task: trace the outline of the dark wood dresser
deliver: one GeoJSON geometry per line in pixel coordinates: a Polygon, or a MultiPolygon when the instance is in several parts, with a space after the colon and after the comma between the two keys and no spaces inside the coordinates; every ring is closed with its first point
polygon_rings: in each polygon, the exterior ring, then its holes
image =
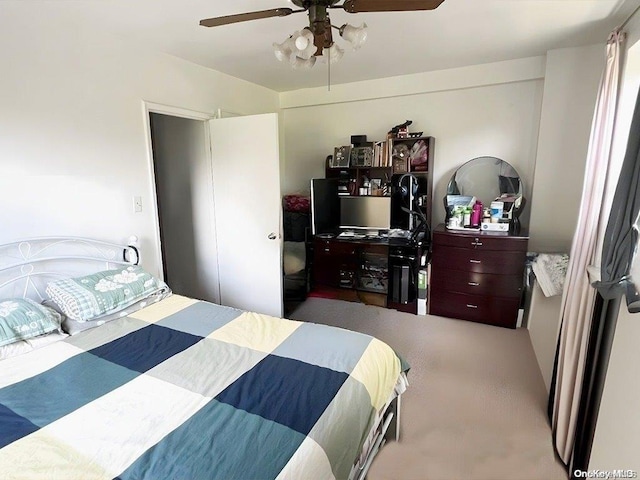
{"type": "Polygon", "coordinates": [[[429,314],[472,321],[515,329],[522,294],[525,263],[528,239],[524,231],[516,235],[505,232],[481,232],[447,231],[443,225],[439,225],[433,232],[429,314]]]}

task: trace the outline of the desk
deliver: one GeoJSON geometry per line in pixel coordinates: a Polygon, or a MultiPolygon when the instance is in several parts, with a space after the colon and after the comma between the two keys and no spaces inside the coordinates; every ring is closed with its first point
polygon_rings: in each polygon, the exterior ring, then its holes
{"type": "Polygon", "coordinates": [[[417,274],[420,267],[420,260],[423,253],[423,246],[421,242],[414,242],[404,239],[360,239],[315,236],[313,244],[312,288],[334,289],[336,298],[362,302],[413,313],[417,312],[417,274]]]}

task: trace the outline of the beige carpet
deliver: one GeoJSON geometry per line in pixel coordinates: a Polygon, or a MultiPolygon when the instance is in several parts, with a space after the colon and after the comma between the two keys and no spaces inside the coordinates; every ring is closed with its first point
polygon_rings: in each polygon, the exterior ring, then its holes
{"type": "Polygon", "coordinates": [[[432,316],[417,316],[363,304],[310,297],[290,314],[289,318],[337,326],[373,335],[386,342],[404,357],[412,366],[409,375],[410,387],[402,398],[401,441],[387,444],[376,458],[368,476],[368,480],[436,480],[440,479],[533,480],[567,479],[562,463],[555,458],[546,411],[547,395],[526,328],[513,330],[432,316]]]}

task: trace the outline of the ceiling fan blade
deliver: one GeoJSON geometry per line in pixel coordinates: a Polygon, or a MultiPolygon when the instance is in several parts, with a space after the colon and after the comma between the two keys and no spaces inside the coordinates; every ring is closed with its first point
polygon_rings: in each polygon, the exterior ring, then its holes
{"type": "Polygon", "coordinates": [[[372,12],[399,11],[409,11],[432,10],[438,7],[445,0],[346,0],[342,7],[349,13],[372,12]]]}
{"type": "Polygon", "coordinates": [[[295,12],[290,8],[279,8],[275,9],[267,10],[217,17],[200,20],[199,25],[207,27],[212,27],[241,22],[265,18],[287,16],[295,12]]]}

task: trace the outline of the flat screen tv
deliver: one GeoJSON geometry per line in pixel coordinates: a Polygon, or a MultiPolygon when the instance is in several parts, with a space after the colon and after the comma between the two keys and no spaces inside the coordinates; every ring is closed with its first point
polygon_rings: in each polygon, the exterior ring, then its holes
{"type": "Polygon", "coordinates": [[[311,179],[311,216],[312,234],[315,235],[327,233],[335,233],[338,229],[340,221],[340,207],[338,191],[339,179],[321,179],[311,179]]]}
{"type": "Polygon", "coordinates": [[[340,198],[340,228],[347,229],[390,230],[391,197],[365,196],[344,196],[340,198]]]}

